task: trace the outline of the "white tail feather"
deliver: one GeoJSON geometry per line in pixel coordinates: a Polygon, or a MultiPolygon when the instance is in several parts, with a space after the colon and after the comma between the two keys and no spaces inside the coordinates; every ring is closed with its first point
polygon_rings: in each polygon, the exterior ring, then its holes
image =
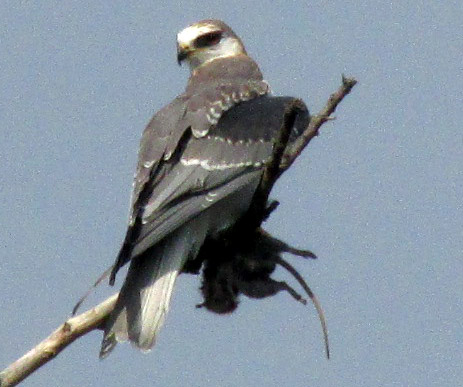
{"type": "Polygon", "coordinates": [[[130,336],[136,346],[145,351],[149,351],[154,344],[156,337],[160,330],[164,322],[169,306],[175,281],[188,256],[189,250],[185,251],[185,246],[189,246],[186,240],[171,239],[168,244],[164,248],[164,252],[163,257],[169,257],[169,259],[161,259],[157,273],[153,278],[152,284],[142,289],[140,293],[140,298],[142,307],[138,319],[136,337],[130,336]]]}
{"type": "Polygon", "coordinates": [[[162,326],[168,311],[175,281],[187,259],[192,256],[196,256],[205,238],[208,223],[204,217],[194,219],[162,241],[143,255],[136,257],[132,260],[126,280],[121,290],[117,304],[107,324],[100,354],[101,359],[106,357],[118,342],[129,340],[138,348],[146,352],[151,349],[162,326]]]}

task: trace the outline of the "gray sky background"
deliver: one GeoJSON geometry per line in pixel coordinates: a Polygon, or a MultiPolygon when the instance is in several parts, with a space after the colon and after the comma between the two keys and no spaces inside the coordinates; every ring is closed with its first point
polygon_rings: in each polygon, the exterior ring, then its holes
{"type": "MultiPolygon", "coordinates": [[[[359,84],[336,113],[337,120],[326,125],[294,167],[282,178],[272,195],[282,203],[266,227],[270,232],[297,246],[312,249],[320,258],[310,262],[290,258],[320,297],[328,322],[333,359],[325,360],[319,321],[312,306],[303,307],[284,294],[262,301],[243,299],[236,313],[224,318],[193,307],[201,301],[198,277],[180,276],[170,313],[153,351],[146,356],[123,344],[104,362],[97,359],[102,333],[94,332],[82,338],[24,382],[24,386],[356,386],[458,386],[463,379],[463,263],[463,130],[463,7],[461,1],[277,1],[129,2],[125,1],[3,0],[0,8],[0,252],[0,367],[7,365],[45,337],[67,317],[74,303],[87,287],[115,258],[125,231],[132,176],[141,132],[153,113],[183,90],[189,71],[176,65],[175,47],[176,32],[191,22],[210,17],[224,19],[242,38],[250,54],[256,59],[276,94],[302,97],[315,113],[340,83],[341,73],[358,78],[359,84]]],[[[106,288],[86,304],[87,308],[114,291],[106,288]]]]}

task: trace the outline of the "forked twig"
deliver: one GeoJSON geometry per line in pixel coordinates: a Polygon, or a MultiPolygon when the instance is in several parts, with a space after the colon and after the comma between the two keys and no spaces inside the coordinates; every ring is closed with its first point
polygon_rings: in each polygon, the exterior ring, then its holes
{"type": "Polygon", "coordinates": [[[95,289],[99,286],[104,279],[108,278],[112,270],[113,266],[112,265],[107,269],[105,270],[95,282],[79,300],[74,307],[72,311],[72,316],[74,316],[84,301],[88,298],[90,294],[92,294],[95,289]]]}
{"type": "Polygon", "coordinates": [[[353,87],[357,84],[357,80],[350,77],[345,77],[343,74],[342,79],[342,85],[335,93],[331,94],[328,101],[323,109],[316,115],[312,116],[308,127],[296,141],[285,151],[280,164],[280,175],[288,169],[302,152],[312,139],[317,136],[320,128],[324,123],[331,120],[331,114],[333,114],[337,107],[344,98],[346,96],[350,93],[353,87]]]}

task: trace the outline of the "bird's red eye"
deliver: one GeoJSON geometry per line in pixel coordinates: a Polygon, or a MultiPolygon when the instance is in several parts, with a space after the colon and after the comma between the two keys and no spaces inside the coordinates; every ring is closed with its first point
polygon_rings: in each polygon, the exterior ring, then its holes
{"type": "Polygon", "coordinates": [[[208,47],[216,44],[220,41],[222,37],[222,33],[220,32],[212,32],[203,35],[199,37],[195,40],[195,47],[197,48],[208,47]]]}

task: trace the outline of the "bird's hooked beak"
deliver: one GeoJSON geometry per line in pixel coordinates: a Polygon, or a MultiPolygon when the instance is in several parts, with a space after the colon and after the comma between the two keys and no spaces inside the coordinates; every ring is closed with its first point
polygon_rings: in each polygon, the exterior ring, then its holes
{"type": "Polygon", "coordinates": [[[180,66],[187,57],[188,55],[190,50],[187,46],[177,43],[177,61],[180,66]]]}

